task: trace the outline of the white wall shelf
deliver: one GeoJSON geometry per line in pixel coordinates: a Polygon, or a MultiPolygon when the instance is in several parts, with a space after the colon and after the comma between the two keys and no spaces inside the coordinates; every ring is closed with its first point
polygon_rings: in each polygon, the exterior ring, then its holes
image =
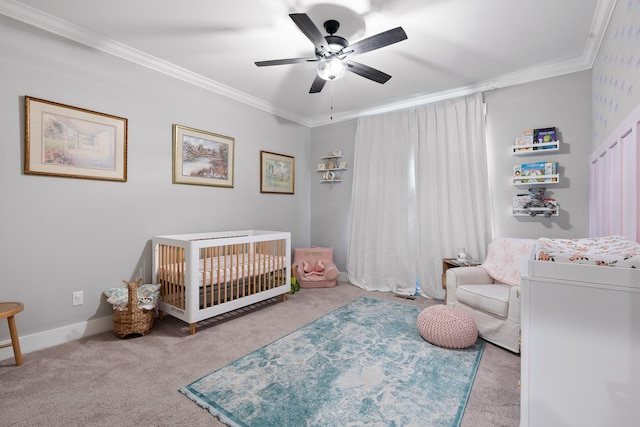
{"type": "MultiPolygon", "coordinates": [[[[559,184],[558,161],[535,161],[514,166],[511,179],[514,186],[523,186],[530,187],[530,192],[537,192],[531,188],[553,186],[559,184]]],[[[532,194],[519,194],[514,197],[510,215],[517,217],[549,218],[553,216],[559,216],[559,208],[555,199],[543,196],[544,204],[540,202],[535,203],[545,207],[532,207],[524,208],[531,203],[532,194]]],[[[525,136],[516,138],[515,144],[511,147],[512,155],[517,156],[546,155],[559,149],[560,142],[555,138],[556,132],[555,128],[539,129],[540,132],[547,131],[547,136],[551,136],[553,141],[533,143],[534,138],[541,140],[534,129],[534,137],[525,136]]]]}
{"type": "Polygon", "coordinates": [[[559,174],[553,174],[549,175],[527,176],[513,176],[512,181],[514,185],[554,185],[559,183],[559,174]]]}
{"type": "Polygon", "coordinates": [[[346,162],[341,162],[342,156],[340,150],[336,150],[328,155],[320,158],[321,161],[318,165],[316,172],[322,174],[320,183],[327,184],[332,188],[334,184],[343,182],[342,177],[342,173],[348,170],[346,162]]]}
{"type": "Polygon", "coordinates": [[[521,217],[524,216],[529,216],[533,217],[544,216],[544,213],[551,212],[551,216],[559,216],[559,211],[557,203],[554,208],[534,208],[522,209],[512,208],[512,215],[521,217]],[[537,214],[534,216],[530,215],[531,210],[537,214]]]}
{"type": "Polygon", "coordinates": [[[521,145],[516,145],[512,146],[512,154],[518,156],[541,155],[545,154],[552,151],[558,151],[560,143],[559,141],[551,141],[551,142],[531,144],[521,145]]]}

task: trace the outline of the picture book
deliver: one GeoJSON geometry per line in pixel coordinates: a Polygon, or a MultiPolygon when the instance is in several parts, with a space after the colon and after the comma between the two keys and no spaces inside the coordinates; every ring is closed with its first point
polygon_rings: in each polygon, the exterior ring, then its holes
{"type": "Polygon", "coordinates": [[[557,162],[536,162],[526,164],[514,165],[513,174],[514,179],[520,183],[534,183],[557,182],[557,177],[552,175],[557,175],[557,162]]]}
{"type": "MultiPolygon", "coordinates": [[[[556,129],[557,128],[553,127],[546,128],[534,129],[533,134],[534,144],[551,143],[549,142],[557,141],[556,129]]],[[[538,149],[544,149],[553,148],[553,145],[547,146],[538,147],[538,149]]]]}
{"type": "MultiPolygon", "coordinates": [[[[514,213],[527,213],[528,211],[525,206],[531,201],[531,194],[518,194],[513,197],[513,204],[512,208],[514,213]]],[[[552,205],[548,206],[554,210],[557,210],[557,201],[553,198],[544,198],[543,200],[550,205],[552,205]]]]}
{"type": "Polygon", "coordinates": [[[532,144],[533,138],[529,139],[523,136],[520,136],[515,138],[515,151],[533,151],[533,147],[532,144]]]}

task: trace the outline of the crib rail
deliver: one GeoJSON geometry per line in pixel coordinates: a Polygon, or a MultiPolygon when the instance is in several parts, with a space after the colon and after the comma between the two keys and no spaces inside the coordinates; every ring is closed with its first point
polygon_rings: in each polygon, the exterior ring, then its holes
{"type": "MultiPolygon", "coordinates": [[[[198,249],[200,271],[193,277],[198,277],[199,301],[199,309],[202,310],[250,296],[279,287],[288,282],[287,269],[287,239],[277,239],[273,240],[228,244],[202,247],[198,249]]],[[[190,288],[186,280],[189,265],[185,257],[185,248],[168,244],[159,244],[157,248],[157,283],[161,284],[160,301],[180,310],[186,310],[186,289],[190,288]]]]}

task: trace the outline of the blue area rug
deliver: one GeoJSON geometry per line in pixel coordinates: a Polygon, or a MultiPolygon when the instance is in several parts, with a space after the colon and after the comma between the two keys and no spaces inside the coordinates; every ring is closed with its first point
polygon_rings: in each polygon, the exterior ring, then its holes
{"type": "Polygon", "coordinates": [[[227,365],[179,390],[230,426],[274,427],[297,426],[421,426],[459,426],[485,344],[481,338],[469,349],[451,350],[431,345],[422,338],[415,324],[421,308],[369,297],[361,297],[276,341],[227,365]]]}

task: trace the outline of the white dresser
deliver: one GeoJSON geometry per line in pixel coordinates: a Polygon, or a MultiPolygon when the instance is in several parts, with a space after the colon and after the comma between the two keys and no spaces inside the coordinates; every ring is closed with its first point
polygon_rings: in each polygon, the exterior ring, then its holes
{"type": "Polygon", "coordinates": [[[562,266],[558,263],[529,261],[527,271],[522,277],[521,320],[522,335],[521,352],[521,427],[619,427],[640,425],[640,279],[640,272],[636,269],[568,265],[562,266]]]}

